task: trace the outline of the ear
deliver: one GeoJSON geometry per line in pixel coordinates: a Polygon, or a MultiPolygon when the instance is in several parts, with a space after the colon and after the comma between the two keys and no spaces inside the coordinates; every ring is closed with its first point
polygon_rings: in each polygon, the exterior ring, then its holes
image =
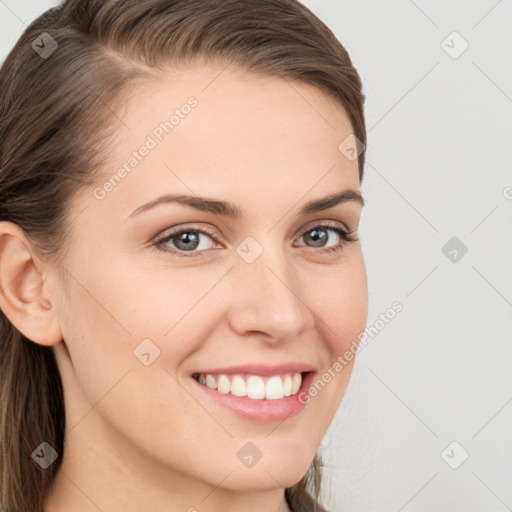
{"type": "Polygon", "coordinates": [[[12,324],[26,337],[36,343],[47,346],[58,344],[62,339],[62,334],[56,310],[52,303],[52,297],[45,295],[44,290],[46,271],[45,265],[36,255],[31,244],[22,229],[12,222],[2,221],[0,225],[0,308],[12,324]]]}

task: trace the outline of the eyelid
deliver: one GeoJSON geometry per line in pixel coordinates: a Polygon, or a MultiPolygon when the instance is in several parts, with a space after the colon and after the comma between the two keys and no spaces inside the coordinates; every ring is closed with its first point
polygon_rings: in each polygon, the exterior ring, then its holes
{"type": "MultiPolygon", "coordinates": [[[[156,242],[160,240],[168,238],[181,232],[187,230],[203,231],[211,237],[216,242],[216,235],[214,228],[205,227],[204,225],[199,226],[192,223],[190,224],[186,224],[173,228],[169,228],[169,231],[165,230],[157,234],[151,241],[156,242]]],[[[340,228],[349,233],[350,229],[345,225],[339,221],[325,220],[320,219],[318,220],[314,220],[307,224],[297,232],[295,236],[302,236],[307,232],[316,227],[321,226],[340,228]]]]}
{"type": "Polygon", "coordinates": [[[347,232],[350,232],[350,229],[344,224],[339,221],[330,220],[326,220],[318,219],[320,220],[315,220],[308,224],[297,233],[301,236],[304,234],[314,228],[320,226],[324,226],[332,228],[336,228],[341,229],[347,232]]]}
{"type": "Polygon", "coordinates": [[[186,224],[185,224],[164,230],[157,234],[152,240],[154,242],[158,242],[159,240],[166,239],[170,237],[178,234],[183,231],[196,231],[203,232],[209,235],[212,239],[216,240],[216,234],[214,233],[215,229],[214,228],[206,227],[203,225],[200,226],[192,224],[186,224]]]}

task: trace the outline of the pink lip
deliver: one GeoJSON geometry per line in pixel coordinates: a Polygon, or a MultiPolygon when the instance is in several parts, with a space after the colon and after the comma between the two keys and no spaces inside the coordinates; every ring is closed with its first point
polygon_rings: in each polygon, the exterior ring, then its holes
{"type": "MultiPolygon", "coordinates": [[[[276,400],[261,399],[257,400],[246,397],[235,396],[229,393],[223,394],[200,383],[191,377],[192,384],[206,399],[234,412],[243,418],[256,422],[267,423],[281,422],[297,414],[302,411],[307,402],[308,391],[317,372],[309,371],[303,375],[301,386],[296,394],[276,400]]],[[[282,370],[296,371],[291,369],[305,366],[282,365],[271,367],[265,367],[266,374],[287,373],[282,370]]],[[[242,373],[249,368],[251,373],[258,374],[261,370],[261,366],[255,365],[246,365],[228,369],[236,373],[242,373]]],[[[224,368],[216,371],[210,370],[201,373],[229,373],[224,368]]]]}
{"type": "Polygon", "coordinates": [[[299,373],[316,371],[314,367],[305,363],[293,362],[276,365],[268,365],[255,363],[242,365],[233,366],[226,368],[211,368],[194,372],[194,374],[228,374],[249,373],[254,375],[263,376],[284,374],[290,372],[295,372],[299,373]]]}

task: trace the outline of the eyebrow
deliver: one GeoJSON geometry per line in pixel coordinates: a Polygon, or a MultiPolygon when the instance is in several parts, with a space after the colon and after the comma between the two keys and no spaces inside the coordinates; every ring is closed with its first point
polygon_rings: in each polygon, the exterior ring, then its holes
{"type": "MultiPolygon", "coordinates": [[[[175,194],[166,194],[157,198],[142,205],[132,212],[128,218],[133,217],[143,212],[153,208],[161,204],[176,203],[183,204],[204,212],[212,213],[223,216],[237,219],[242,216],[242,211],[238,206],[230,202],[189,195],[175,194]]],[[[364,207],[365,202],[360,192],[352,189],[345,189],[339,192],[329,195],[325,197],[313,200],[303,205],[299,212],[299,216],[303,216],[328,209],[340,204],[351,202],[355,202],[364,207]]]]}

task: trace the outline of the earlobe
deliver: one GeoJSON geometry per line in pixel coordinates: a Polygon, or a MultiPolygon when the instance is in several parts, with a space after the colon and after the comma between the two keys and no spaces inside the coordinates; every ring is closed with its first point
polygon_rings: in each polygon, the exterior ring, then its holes
{"type": "Polygon", "coordinates": [[[62,340],[62,335],[56,312],[52,305],[51,298],[44,295],[44,280],[43,275],[38,269],[42,264],[33,251],[29,241],[20,227],[13,223],[3,220],[0,224],[0,307],[4,314],[17,329],[26,337],[36,343],[47,346],[55,345],[62,340]]]}

